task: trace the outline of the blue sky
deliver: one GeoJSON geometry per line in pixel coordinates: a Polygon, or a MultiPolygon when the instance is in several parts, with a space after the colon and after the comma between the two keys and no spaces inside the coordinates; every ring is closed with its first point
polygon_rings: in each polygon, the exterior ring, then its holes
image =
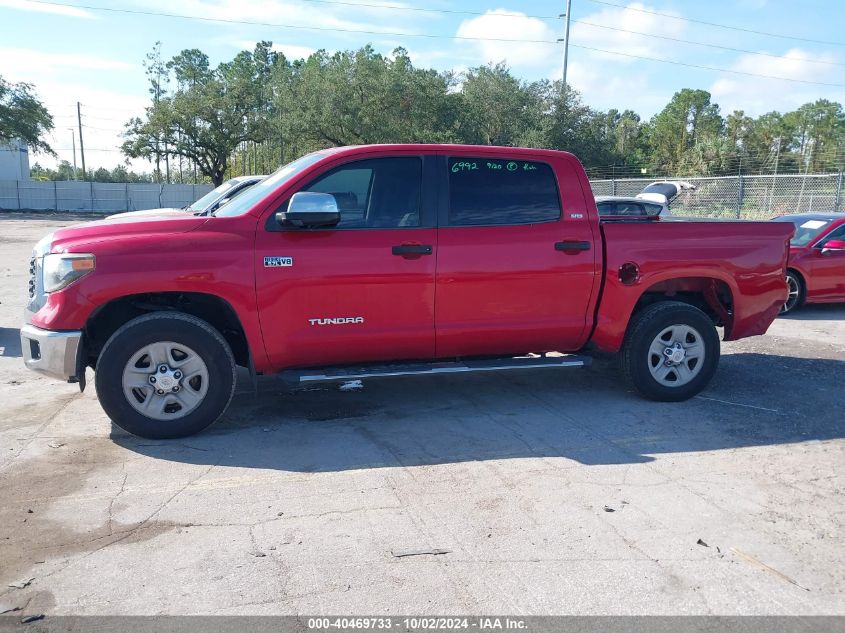
{"type": "MultiPolygon", "coordinates": [[[[88,167],[112,167],[123,160],[118,148],[122,124],[131,116],[141,114],[148,98],[142,60],[158,39],[166,59],[184,48],[201,48],[216,64],[261,40],[269,40],[289,56],[302,57],[317,49],[353,49],[369,43],[384,54],[403,45],[418,65],[459,70],[489,62],[505,61],[524,80],[561,77],[563,45],[534,42],[459,40],[454,37],[552,41],[563,35],[563,21],[552,17],[564,12],[565,0],[525,2],[513,0],[344,0],[336,2],[301,0],[56,0],[63,5],[83,5],[177,14],[186,18],[134,15],[19,0],[0,0],[0,74],[8,80],[32,83],[55,117],[56,129],[52,143],[61,158],[71,159],[71,127],[76,125],[76,101],[81,101],[88,167]],[[317,27],[325,31],[198,21],[189,16],[317,27]],[[438,14],[408,9],[413,7],[445,11],[438,14]],[[445,36],[440,38],[415,37],[410,34],[445,36]],[[375,31],[374,35],[342,31],[375,31]]],[[[572,0],[572,27],[568,77],[591,107],[632,109],[647,118],[660,110],[677,90],[687,87],[709,90],[725,115],[736,108],[754,116],[774,109],[785,110],[822,97],[845,103],[845,44],[842,27],[845,22],[845,2],[826,0],[645,0],[640,2],[572,0]],[[650,61],[617,53],[663,59],[754,74],[816,82],[799,83],[650,61]],[[763,35],[705,25],[701,21],[822,42],[763,35]],[[743,52],[680,42],[676,39],[751,51],[743,52]]],[[[54,164],[50,158],[35,156],[43,164],[54,164]]],[[[133,163],[136,169],[148,169],[143,163],[133,163]]]]}

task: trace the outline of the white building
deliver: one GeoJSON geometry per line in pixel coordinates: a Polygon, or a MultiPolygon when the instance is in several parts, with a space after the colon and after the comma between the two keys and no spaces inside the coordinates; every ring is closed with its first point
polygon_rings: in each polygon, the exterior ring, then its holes
{"type": "Polygon", "coordinates": [[[30,170],[28,150],[27,144],[20,140],[16,140],[7,145],[0,145],[0,181],[5,180],[30,180],[30,170]]]}

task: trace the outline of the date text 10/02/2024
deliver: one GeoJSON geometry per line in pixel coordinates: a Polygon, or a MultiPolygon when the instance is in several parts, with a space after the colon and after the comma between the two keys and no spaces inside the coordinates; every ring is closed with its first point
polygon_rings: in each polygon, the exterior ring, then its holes
{"type": "Polygon", "coordinates": [[[509,630],[524,630],[528,628],[526,620],[522,618],[500,617],[439,617],[435,616],[403,617],[380,616],[370,617],[356,617],[312,617],[307,619],[307,629],[312,630],[333,630],[346,631],[369,630],[390,630],[394,629],[408,631],[431,630],[478,630],[482,631],[509,630]]]}

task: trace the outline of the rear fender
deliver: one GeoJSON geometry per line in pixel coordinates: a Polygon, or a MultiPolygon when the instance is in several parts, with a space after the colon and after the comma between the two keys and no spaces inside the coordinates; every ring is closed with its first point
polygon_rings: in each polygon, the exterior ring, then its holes
{"type": "Polygon", "coordinates": [[[730,294],[730,302],[734,301],[738,291],[737,285],[731,277],[709,268],[696,269],[688,268],[684,277],[678,277],[676,272],[666,271],[640,277],[638,282],[627,285],[621,282],[619,271],[608,271],[605,287],[596,317],[596,325],[591,340],[601,350],[607,352],[616,352],[621,348],[630,319],[641,301],[648,294],[662,295],[669,300],[679,293],[698,293],[726,327],[726,340],[730,340],[727,334],[733,330],[734,319],[732,313],[719,294],[718,287],[720,281],[730,294]]]}

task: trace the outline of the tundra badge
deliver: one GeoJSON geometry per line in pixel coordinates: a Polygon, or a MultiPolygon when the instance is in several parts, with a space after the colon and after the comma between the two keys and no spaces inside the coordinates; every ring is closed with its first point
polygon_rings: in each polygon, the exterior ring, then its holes
{"type": "Polygon", "coordinates": [[[264,267],[289,267],[293,265],[292,257],[268,256],[264,256],[264,267]]]}
{"type": "Polygon", "coordinates": [[[334,318],[315,318],[309,319],[310,325],[331,325],[354,324],[364,324],[364,317],[336,317],[334,318]]]}

